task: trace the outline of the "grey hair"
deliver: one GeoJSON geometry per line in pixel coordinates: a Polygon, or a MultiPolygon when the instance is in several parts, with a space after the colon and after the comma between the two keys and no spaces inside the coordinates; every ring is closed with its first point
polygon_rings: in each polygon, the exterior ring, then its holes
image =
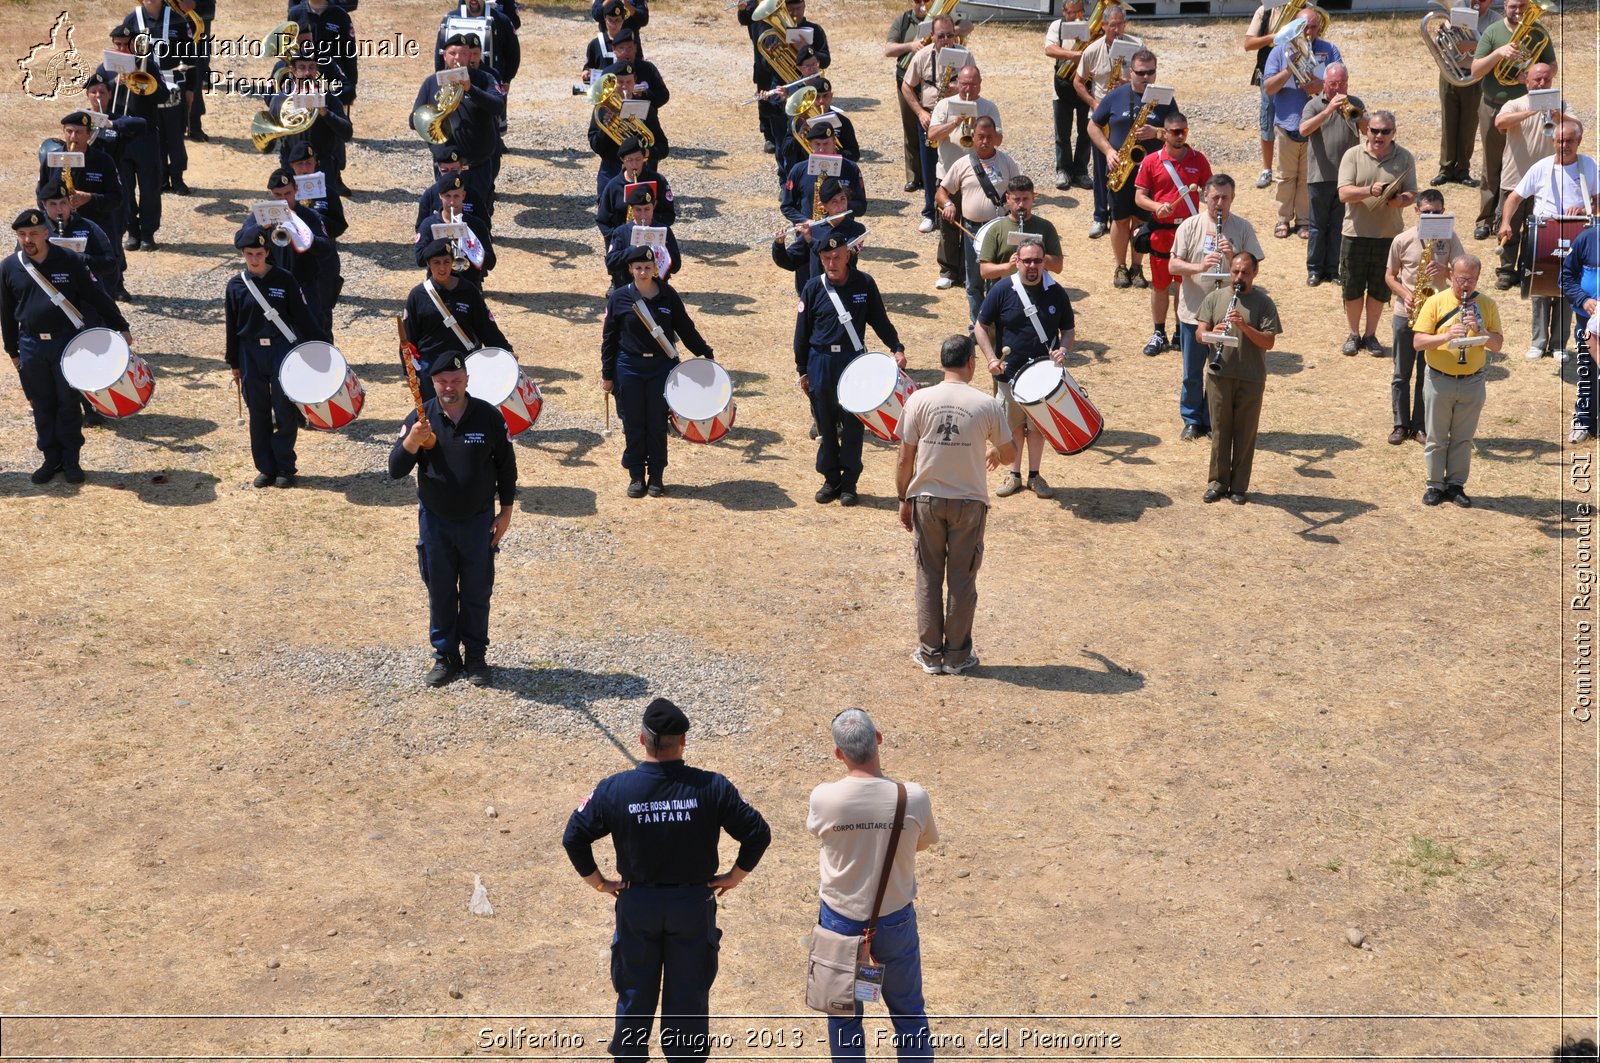
{"type": "Polygon", "coordinates": [[[1459,267],[1478,270],[1481,272],[1482,262],[1477,256],[1470,254],[1462,254],[1454,259],[1451,263],[1452,268],[1459,267]]]}
{"type": "Polygon", "coordinates": [[[1397,128],[1397,122],[1393,112],[1386,110],[1375,110],[1370,113],[1369,119],[1385,119],[1391,127],[1397,128]]]}
{"type": "Polygon", "coordinates": [[[847,708],[838,714],[833,721],[831,730],[834,743],[850,764],[863,764],[872,760],[877,748],[877,732],[872,720],[864,710],[859,708],[847,708]]]}

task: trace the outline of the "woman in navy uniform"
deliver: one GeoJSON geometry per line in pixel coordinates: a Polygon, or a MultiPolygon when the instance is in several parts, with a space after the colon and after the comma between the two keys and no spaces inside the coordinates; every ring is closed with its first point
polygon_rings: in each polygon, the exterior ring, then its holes
{"type": "Polygon", "coordinates": [[[633,247],[624,258],[633,281],[615,289],[608,296],[601,349],[603,391],[615,394],[624,429],[625,443],[621,463],[630,475],[629,498],[658,497],[664,493],[662,478],[667,461],[667,408],[665,396],[666,377],[679,361],[674,344],[680,339],[694,354],[713,360],[713,350],[699,334],[676,290],[659,278],[654,257],[649,247],[633,247]],[[646,314],[654,323],[659,336],[645,323],[646,314]]]}
{"type": "Polygon", "coordinates": [[[613,1038],[608,1051],[619,1061],[646,1061],[653,1016],[660,996],[662,1053],[670,1063],[702,1063],[708,1056],[709,991],[717,973],[721,931],[716,925],[716,897],[737,886],[756,867],[772,839],[768,824],[723,775],[686,765],[682,757],[690,721],[669,699],[655,698],[644,711],[639,739],[645,758],[634,769],[604,778],[570,817],[562,841],[574,869],[596,890],[615,898],[616,928],[613,936],[611,974],[618,997],[613,1038]],[[613,838],[618,879],[608,879],[597,869],[592,843],[609,835],[613,838]],[[719,875],[718,842],[723,831],[739,843],[739,853],[729,871],[719,875]]]}
{"type": "Polygon", "coordinates": [[[0,267],[0,338],[18,373],[33,414],[37,445],[44,459],[30,481],[41,486],[63,471],[68,484],[82,484],[86,478],[79,459],[83,443],[80,393],[68,384],[60,367],[61,353],[80,327],[101,325],[119,330],[131,346],[128,324],[116,305],[95,280],[82,256],[48,242],[47,218],[43,211],[36,208],[23,211],[12,224],[21,248],[17,254],[7,255],[0,267]],[[81,318],[82,326],[54,301],[53,294],[63,298],[81,318]]]}
{"type": "Polygon", "coordinates": [[[296,439],[302,414],[279,386],[278,372],[288,351],[298,343],[310,340],[331,341],[331,336],[313,318],[301,288],[291,273],[269,261],[270,239],[266,231],[252,221],[238,230],[233,244],[241,251],[245,269],[228,280],[225,296],[226,360],[249,412],[249,433],[253,463],[259,472],[253,481],[255,488],[294,486],[297,472],[296,439]],[[252,286],[268,306],[264,309],[251,290],[252,286]]]}
{"type": "Polygon", "coordinates": [[[494,575],[493,556],[509,526],[517,479],[515,452],[501,412],[488,402],[468,396],[464,355],[447,349],[436,356],[428,370],[437,396],[425,402],[421,417],[414,409],[407,417],[389,457],[389,475],[399,480],[416,468],[419,500],[419,565],[429,596],[430,638],[436,663],[424,680],[432,687],[442,686],[463,671],[473,686],[488,686],[492,677],[486,661],[490,601],[494,575]]]}
{"type": "Polygon", "coordinates": [[[837,390],[839,377],[848,363],[865,349],[863,338],[867,324],[890,349],[899,368],[906,366],[904,348],[888,316],[874,278],[856,269],[849,236],[833,231],[816,247],[823,273],[810,279],[802,293],[793,341],[799,387],[809,396],[819,433],[816,468],[825,481],[814,497],[819,504],[838,500],[845,506],[857,505],[857,486],[862,467],[863,424],[858,417],[839,406],[837,390]]]}
{"type": "Polygon", "coordinates": [[[497,347],[512,353],[511,345],[494,320],[477,285],[452,273],[453,255],[445,240],[432,240],[423,249],[421,254],[429,274],[409,294],[403,314],[407,337],[417,350],[418,360],[415,365],[425,400],[433,398],[434,392],[428,369],[442,353],[455,352],[465,356],[483,346],[497,347]]]}
{"type": "Polygon", "coordinates": [[[628,206],[625,201],[627,185],[642,183],[654,183],[656,224],[672,226],[676,219],[676,210],[670,183],[658,170],[637,136],[628,136],[618,145],[618,157],[623,171],[608,182],[597,203],[596,222],[605,244],[609,246],[614,230],[628,220],[628,206]]]}

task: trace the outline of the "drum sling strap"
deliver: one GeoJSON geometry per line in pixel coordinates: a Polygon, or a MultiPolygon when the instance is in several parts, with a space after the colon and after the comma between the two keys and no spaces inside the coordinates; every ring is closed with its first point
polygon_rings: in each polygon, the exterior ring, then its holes
{"type": "Polygon", "coordinates": [[[996,207],[1002,207],[1004,200],[1003,195],[997,191],[989,177],[986,168],[974,149],[968,156],[972,169],[987,199],[996,207]]]}
{"type": "Polygon", "coordinates": [[[279,312],[273,308],[255,285],[246,271],[241,271],[240,277],[248,291],[269,321],[275,326],[289,343],[293,344],[297,342],[296,336],[283,320],[279,312]]]}
{"type": "Polygon", "coordinates": [[[40,288],[54,305],[70,320],[76,329],[83,329],[85,320],[72,303],[46,278],[37,270],[24,252],[19,250],[17,254],[18,260],[30,277],[40,288]]]}
{"type": "Polygon", "coordinates": [[[425,290],[446,324],[468,352],[476,351],[479,347],[477,343],[470,339],[460,326],[454,316],[449,312],[439,295],[430,277],[423,282],[425,290]]]}
{"type": "Polygon", "coordinates": [[[824,273],[821,278],[822,288],[829,298],[844,329],[852,345],[852,353],[859,353],[865,350],[864,346],[850,316],[836,290],[824,273]]]}
{"type": "Polygon", "coordinates": [[[1029,296],[1026,290],[1026,286],[1020,281],[1020,277],[1013,275],[1014,289],[1022,306],[1024,313],[1041,343],[1048,351],[1050,347],[1050,340],[1039,318],[1038,309],[1029,296]]]}
{"type": "Polygon", "coordinates": [[[1169,159],[1163,159],[1163,165],[1174,186],[1179,192],[1181,201],[1185,204],[1191,215],[1199,213],[1191,197],[1189,190],[1182,182],[1175,168],[1169,159]]]}
{"type": "Polygon", "coordinates": [[[665,354],[672,359],[680,359],[679,352],[671,339],[667,337],[664,331],[656,322],[642,294],[633,303],[634,312],[654,338],[665,354]]]}

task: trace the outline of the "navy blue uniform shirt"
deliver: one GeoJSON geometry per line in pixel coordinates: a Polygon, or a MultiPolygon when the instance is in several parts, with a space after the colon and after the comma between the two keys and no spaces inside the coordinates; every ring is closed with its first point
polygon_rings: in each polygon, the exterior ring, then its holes
{"type": "MultiPolygon", "coordinates": [[[[786,178],[780,200],[780,210],[791,223],[811,221],[813,216],[814,196],[825,176],[807,174],[808,161],[802,161],[791,168],[786,178]]],[[[838,180],[847,194],[848,208],[853,211],[853,217],[859,218],[867,212],[867,202],[864,181],[856,163],[843,159],[838,180]]]]}
{"type": "Polygon", "coordinates": [[[416,347],[421,360],[417,367],[419,373],[426,373],[436,355],[449,349],[467,353],[479,346],[495,347],[511,351],[509,342],[491,317],[478,287],[470,281],[458,279],[453,290],[436,286],[438,296],[471,343],[464,346],[447,324],[422,284],[415,286],[408,297],[404,313],[407,335],[416,347]]]}
{"type": "MultiPolygon", "coordinates": [[[[5,257],[0,269],[0,333],[6,353],[14,357],[19,355],[19,331],[31,337],[50,336],[52,341],[64,341],[79,331],[63,311],[59,310],[27,272],[18,258],[27,256],[19,249],[5,257]]],[[[76,307],[88,327],[101,326],[127,332],[129,326],[119,309],[94,278],[83,256],[51,244],[42,263],[33,263],[36,270],[76,307]]]]}
{"type": "MultiPolygon", "coordinates": [[[[857,354],[824,287],[825,276],[819,274],[809,280],[801,296],[793,342],[793,351],[798,374],[805,375],[812,352],[823,355],[838,354],[847,359],[857,354]]],[[[834,288],[852,321],[857,336],[865,345],[867,324],[893,352],[903,351],[904,347],[887,315],[881,295],[873,278],[852,266],[847,280],[834,288]]]]}
{"type": "Polygon", "coordinates": [[[225,361],[230,368],[244,368],[244,362],[263,351],[273,352],[273,363],[295,343],[313,340],[328,342],[332,339],[312,318],[300,286],[289,271],[271,265],[262,277],[250,276],[254,286],[294,334],[294,341],[287,340],[264,312],[246,287],[240,273],[235,273],[228,282],[225,292],[225,361]]]}
{"type": "MultiPolygon", "coordinates": [[[[1142,106],[1139,98],[1134,96],[1130,83],[1125,83],[1109,91],[1099,102],[1092,113],[1091,119],[1096,125],[1109,126],[1106,135],[1112,146],[1120,149],[1124,145],[1132,127],[1132,119],[1142,106]]],[[[1167,116],[1177,111],[1177,102],[1175,97],[1170,103],[1155,106],[1145,122],[1146,129],[1156,135],[1140,142],[1148,147],[1160,144],[1160,132],[1167,116]]]]}
{"type": "Polygon", "coordinates": [[[615,380],[617,357],[624,352],[632,358],[660,359],[661,372],[668,372],[673,362],[633,308],[636,302],[644,301],[656,324],[673,343],[687,347],[693,354],[714,359],[713,350],[698,332],[677,292],[666,283],[658,281],[658,295],[644,300],[632,282],[614,289],[608,298],[602,336],[602,379],[615,380]]]}
{"type": "Polygon", "coordinates": [[[1066,290],[1046,273],[1040,287],[1027,289],[1038,315],[1039,322],[1049,343],[1041,343],[1024,310],[1014,286],[1020,282],[1016,273],[997,281],[978,309],[977,322],[983,325],[998,325],[998,348],[1010,347],[1012,353],[1006,358],[1002,380],[1010,384],[1019,369],[1034,359],[1044,357],[1058,345],[1061,334],[1075,327],[1073,311],[1066,290]]]}
{"type": "Polygon", "coordinates": [[[597,201],[596,222],[607,245],[614,230],[625,222],[628,208],[624,198],[624,188],[631,183],[655,182],[655,224],[669,226],[676,222],[676,208],[670,183],[647,161],[638,179],[630,180],[625,173],[617,175],[607,185],[597,201]]]}
{"type": "Polygon", "coordinates": [[[497,406],[468,395],[466,408],[459,422],[452,421],[440,408],[438,398],[428,400],[423,407],[438,440],[433,448],[409,454],[401,443],[418,418],[415,409],[406,418],[389,457],[389,473],[394,479],[404,478],[416,467],[419,499],[427,511],[444,520],[463,521],[482,513],[498,495],[501,508],[509,507],[515,499],[517,474],[515,454],[505,421],[497,406]]]}
{"type": "Polygon", "coordinates": [[[718,841],[723,830],[741,844],[734,864],[746,872],[754,870],[771,841],[770,829],[760,813],[742,799],[734,785],[720,774],[689,766],[681,760],[647,762],[602,780],[570,816],[562,841],[575,870],[584,877],[598,870],[592,851],[593,842],[610,835],[616,849],[617,876],[631,885],[696,886],[708,883],[719,871],[718,841]]]}

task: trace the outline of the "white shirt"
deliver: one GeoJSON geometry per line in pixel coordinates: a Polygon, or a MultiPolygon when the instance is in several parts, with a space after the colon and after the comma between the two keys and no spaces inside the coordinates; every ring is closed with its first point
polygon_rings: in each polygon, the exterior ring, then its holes
{"type": "MultiPolygon", "coordinates": [[[[942,180],[950,166],[958,159],[966,155],[971,149],[963,147],[959,144],[960,132],[959,127],[938,143],[938,159],[936,167],[936,179],[942,180]]],[[[977,117],[987,116],[993,120],[997,131],[1003,132],[998,108],[994,102],[980,96],[976,101],[978,113],[977,117]]],[[[958,95],[942,98],[934,107],[930,117],[930,125],[936,125],[952,120],[948,110],[950,102],[959,100],[958,95]]]]}
{"type": "Polygon", "coordinates": [[[1573,164],[1560,165],[1553,156],[1535,162],[1514,189],[1518,195],[1534,202],[1533,213],[1535,217],[1587,214],[1591,198],[1600,192],[1600,169],[1593,158],[1579,155],[1573,164]]]}

